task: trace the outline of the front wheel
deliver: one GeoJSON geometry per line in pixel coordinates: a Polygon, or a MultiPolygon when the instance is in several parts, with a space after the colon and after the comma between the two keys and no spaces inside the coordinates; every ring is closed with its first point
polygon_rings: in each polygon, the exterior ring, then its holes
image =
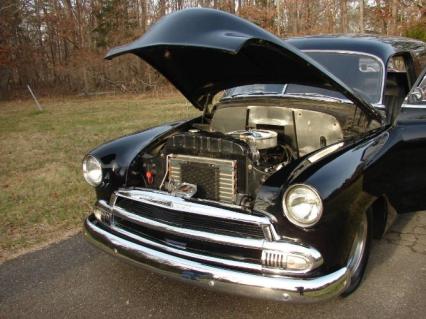
{"type": "Polygon", "coordinates": [[[361,282],[365,271],[369,256],[371,244],[372,236],[372,226],[373,218],[371,210],[368,210],[367,213],[363,214],[357,230],[351,252],[352,257],[349,261],[347,266],[351,273],[350,283],[348,287],[342,295],[344,297],[348,296],[357,289],[361,282]]]}

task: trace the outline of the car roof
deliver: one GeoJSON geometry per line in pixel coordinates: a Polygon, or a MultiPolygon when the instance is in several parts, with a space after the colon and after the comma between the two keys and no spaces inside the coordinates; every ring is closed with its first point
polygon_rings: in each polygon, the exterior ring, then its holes
{"type": "Polygon", "coordinates": [[[336,50],[362,52],[374,55],[378,57],[386,64],[389,58],[396,53],[407,52],[413,53],[413,57],[420,55],[426,54],[426,43],[421,41],[403,37],[394,37],[369,34],[334,34],[330,35],[322,35],[298,37],[287,38],[283,40],[301,50],[336,50]]]}

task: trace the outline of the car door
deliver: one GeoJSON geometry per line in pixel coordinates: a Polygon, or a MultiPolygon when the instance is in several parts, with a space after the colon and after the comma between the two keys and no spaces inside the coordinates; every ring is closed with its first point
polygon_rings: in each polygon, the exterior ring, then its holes
{"type": "Polygon", "coordinates": [[[396,164],[392,171],[387,172],[395,178],[392,187],[392,191],[397,203],[395,206],[399,212],[413,211],[426,209],[426,68],[415,83],[402,105],[399,114],[396,116],[394,130],[400,141],[395,146],[394,159],[396,164]]]}

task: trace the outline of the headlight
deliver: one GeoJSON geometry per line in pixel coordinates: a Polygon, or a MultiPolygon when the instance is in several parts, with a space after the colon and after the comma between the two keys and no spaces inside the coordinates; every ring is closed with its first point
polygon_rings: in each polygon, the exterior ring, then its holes
{"type": "Polygon", "coordinates": [[[102,181],[102,170],[101,163],[94,157],[90,155],[87,155],[83,161],[83,174],[86,181],[91,185],[95,187],[99,185],[102,181]]]}
{"type": "Polygon", "coordinates": [[[301,227],[310,227],[316,224],[322,216],[323,207],[321,198],[315,189],[309,186],[301,184],[297,184],[290,187],[285,193],[283,199],[283,207],[284,213],[288,220],[294,224],[301,227]]]}

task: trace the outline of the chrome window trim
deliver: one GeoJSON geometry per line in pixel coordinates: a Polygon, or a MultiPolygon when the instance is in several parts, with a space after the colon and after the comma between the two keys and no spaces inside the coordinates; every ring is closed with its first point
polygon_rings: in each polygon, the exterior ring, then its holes
{"type": "MultiPolygon", "coordinates": [[[[373,54],[361,51],[341,50],[333,50],[309,49],[307,50],[300,50],[304,53],[309,52],[323,52],[334,53],[359,55],[363,55],[368,56],[377,60],[382,67],[383,72],[382,77],[382,82],[381,89],[380,100],[375,102],[367,102],[371,104],[383,104],[383,98],[384,90],[386,75],[386,69],[385,65],[381,59],[377,56],[373,54]]],[[[311,56],[312,60],[316,60],[312,58],[311,56]]]]}
{"type": "MultiPolygon", "coordinates": [[[[281,93],[268,93],[259,95],[253,94],[240,94],[236,96],[229,96],[223,97],[219,100],[225,100],[242,97],[255,97],[264,96],[269,97],[284,96],[288,85],[286,82],[286,84],[278,83],[274,83],[277,84],[282,84],[283,86],[281,93]]],[[[234,88],[230,88],[226,90],[229,90],[234,88]]],[[[260,83],[258,84],[262,84],[264,83],[260,83]]],[[[263,84],[267,84],[269,83],[265,83],[263,84]]],[[[253,85],[255,85],[254,83],[253,85]]]]}
{"type": "MultiPolygon", "coordinates": [[[[239,98],[258,97],[273,97],[288,98],[292,98],[314,100],[319,100],[327,102],[334,102],[339,103],[341,102],[337,100],[338,98],[329,97],[325,96],[324,97],[318,96],[311,96],[295,95],[287,94],[284,92],[280,94],[273,94],[251,95],[243,95],[243,94],[230,98],[232,97],[227,97],[222,100],[227,100],[239,98]]],[[[342,103],[348,103],[353,104],[352,100],[346,99],[339,99],[343,101],[342,103]]],[[[287,85],[286,83],[285,88],[286,90],[288,83],[287,85]]]]}
{"type": "Polygon", "coordinates": [[[386,106],[383,104],[378,103],[374,103],[373,105],[372,103],[373,107],[380,109],[386,109],[386,106]]]}
{"type": "MultiPolygon", "coordinates": [[[[237,98],[252,97],[280,97],[285,96],[283,92],[279,94],[274,93],[264,94],[257,94],[259,95],[253,94],[242,94],[234,96],[226,97],[220,99],[223,100],[228,100],[237,98]]],[[[287,85],[286,83],[285,88],[287,85]]]]}
{"type": "Polygon", "coordinates": [[[415,104],[403,103],[401,107],[401,108],[414,109],[416,108],[421,109],[426,109],[426,104],[415,104]]]}
{"type": "Polygon", "coordinates": [[[345,99],[331,97],[325,96],[327,95],[321,96],[304,96],[302,91],[301,93],[300,91],[300,96],[299,93],[285,93],[281,96],[283,97],[290,98],[304,99],[322,101],[328,102],[353,104],[354,103],[350,100],[345,98],[345,99]]]}

